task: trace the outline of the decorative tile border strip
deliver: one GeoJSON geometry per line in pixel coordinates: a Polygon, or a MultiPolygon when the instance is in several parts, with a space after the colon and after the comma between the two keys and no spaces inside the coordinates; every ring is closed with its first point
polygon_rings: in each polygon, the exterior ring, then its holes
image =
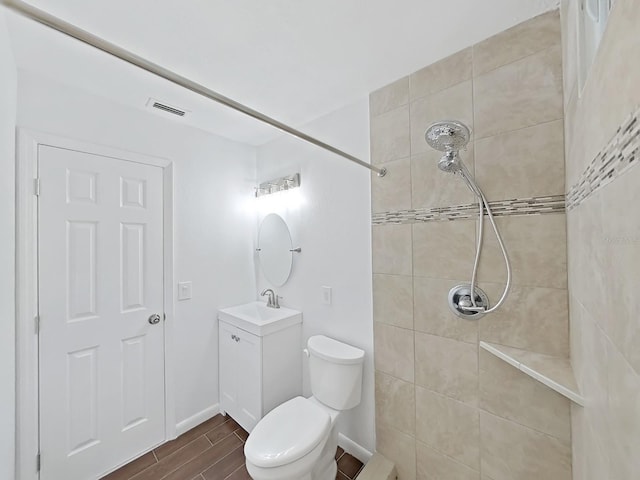
{"type": "MultiPolygon", "coordinates": [[[[475,218],[479,212],[477,203],[446,207],[440,207],[404,210],[389,212],[373,213],[372,218],[372,225],[421,223],[435,221],[453,220],[475,218]]],[[[516,199],[488,202],[495,217],[515,215],[536,215],[554,213],[563,213],[565,209],[565,195],[550,196],[516,199]]]]}
{"type": "Polygon", "coordinates": [[[567,208],[570,210],[576,207],[597,190],[608,184],[627,170],[638,163],[640,156],[640,107],[620,126],[606,147],[594,158],[575,184],[570,188],[567,194],[567,208]]]}

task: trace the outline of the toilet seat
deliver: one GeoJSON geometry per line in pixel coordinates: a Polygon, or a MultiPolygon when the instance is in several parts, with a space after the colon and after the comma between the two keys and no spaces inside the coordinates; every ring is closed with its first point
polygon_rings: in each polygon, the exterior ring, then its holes
{"type": "Polygon", "coordinates": [[[317,404],[303,397],[295,397],[272,410],[261,420],[251,433],[245,445],[245,455],[248,462],[260,468],[275,468],[295,462],[316,449],[326,439],[331,428],[331,415],[317,404]]]}

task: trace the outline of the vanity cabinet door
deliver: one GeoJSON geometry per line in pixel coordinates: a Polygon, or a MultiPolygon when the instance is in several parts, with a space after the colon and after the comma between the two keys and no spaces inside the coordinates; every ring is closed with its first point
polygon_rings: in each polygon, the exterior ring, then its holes
{"type": "Polygon", "coordinates": [[[237,354],[238,370],[241,374],[237,380],[237,402],[239,409],[239,417],[237,420],[247,431],[251,431],[262,417],[262,405],[263,401],[262,394],[262,351],[261,338],[243,331],[239,330],[238,336],[240,340],[237,343],[237,354]]]}
{"type": "Polygon", "coordinates": [[[235,415],[237,400],[237,380],[239,375],[238,366],[235,361],[237,346],[235,339],[237,329],[221,321],[219,327],[219,377],[220,399],[220,410],[235,415]]]}
{"type": "Polygon", "coordinates": [[[262,343],[261,338],[224,322],[219,321],[219,372],[220,410],[234,418],[246,431],[251,431],[262,417],[262,343]]]}

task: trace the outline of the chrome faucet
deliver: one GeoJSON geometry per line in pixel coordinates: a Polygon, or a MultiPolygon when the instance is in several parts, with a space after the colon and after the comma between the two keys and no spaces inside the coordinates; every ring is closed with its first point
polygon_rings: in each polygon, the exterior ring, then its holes
{"type": "Polygon", "coordinates": [[[272,289],[266,289],[261,292],[260,296],[266,296],[268,295],[267,305],[265,306],[272,308],[280,308],[278,297],[272,289]]]}

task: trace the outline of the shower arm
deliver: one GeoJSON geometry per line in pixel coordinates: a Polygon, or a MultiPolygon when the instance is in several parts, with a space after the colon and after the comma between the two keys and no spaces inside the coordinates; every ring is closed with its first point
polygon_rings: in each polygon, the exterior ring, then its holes
{"type": "Polygon", "coordinates": [[[78,27],[20,0],[0,0],[0,4],[23,16],[84,43],[186,89],[217,103],[223,105],[299,139],[342,157],[354,163],[377,173],[380,178],[386,175],[386,168],[379,168],[333,146],[304,133],[262,113],[163,67],[90,33],[78,27]]]}

